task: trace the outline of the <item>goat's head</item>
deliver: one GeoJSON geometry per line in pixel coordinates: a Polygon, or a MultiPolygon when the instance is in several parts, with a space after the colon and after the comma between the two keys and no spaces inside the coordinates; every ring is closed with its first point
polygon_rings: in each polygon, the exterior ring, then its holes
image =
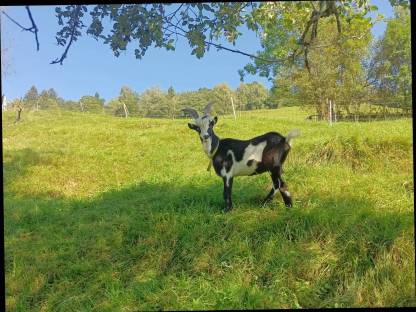
{"type": "Polygon", "coordinates": [[[213,103],[210,103],[205,106],[203,116],[200,117],[195,109],[189,108],[182,110],[186,112],[194,119],[194,123],[188,123],[188,127],[193,130],[197,131],[199,135],[201,141],[204,146],[204,150],[209,151],[211,147],[213,131],[213,128],[219,118],[210,116],[211,108],[213,103]]]}

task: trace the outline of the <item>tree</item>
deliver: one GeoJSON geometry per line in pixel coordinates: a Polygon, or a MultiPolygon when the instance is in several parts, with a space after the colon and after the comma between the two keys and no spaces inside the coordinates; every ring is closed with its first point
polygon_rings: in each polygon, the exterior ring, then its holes
{"type": "Polygon", "coordinates": [[[83,113],[84,112],[101,113],[103,110],[103,105],[102,101],[101,101],[94,96],[83,96],[79,101],[80,104],[82,108],[83,113]]]}
{"type": "Polygon", "coordinates": [[[105,101],[104,99],[100,98],[100,96],[98,92],[95,92],[95,93],[94,97],[99,101],[103,104],[101,105],[104,105],[105,101]]]}
{"type": "Polygon", "coordinates": [[[393,99],[388,104],[398,104],[402,107],[411,107],[412,91],[411,60],[411,44],[410,21],[410,11],[401,7],[396,7],[394,18],[388,20],[386,29],[382,38],[376,42],[374,49],[374,54],[369,67],[369,76],[373,86],[376,90],[380,102],[386,103],[385,98],[393,99]]]}
{"type": "Polygon", "coordinates": [[[61,109],[63,110],[76,111],[80,111],[80,105],[78,101],[68,100],[64,100],[60,106],[61,109]]]}
{"type": "MultiPolygon", "coordinates": [[[[200,111],[204,110],[203,109],[209,102],[214,101],[215,97],[213,90],[206,88],[201,88],[196,91],[191,91],[185,92],[178,94],[178,105],[180,110],[187,107],[191,107],[200,111]]],[[[216,110],[215,104],[212,111],[216,110]]]]}
{"type": "Polygon", "coordinates": [[[158,87],[153,87],[146,90],[140,95],[139,108],[140,115],[146,117],[159,117],[157,118],[171,116],[172,113],[169,106],[169,102],[167,94],[158,87]]]}
{"type": "MultiPolygon", "coordinates": [[[[124,86],[123,86],[120,91],[120,96],[119,94],[118,100],[122,105],[125,104],[128,110],[130,116],[138,116],[139,114],[139,97],[137,93],[133,91],[130,87],[124,86]]],[[[123,116],[124,114],[124,108],[123,110],[123,116]]]]}
{"type": "Polygon", "coordinates": [[[366,85],[366,73],[362,62],[368,55],[371,36],[370,26],[366,20],[356,18],[349,23],[344,22],[345,27],[340,39],[337,34],[337,25],[335,19],[324,20],[320,25],[321,30],[310,48],[309,57],[311,64],[309,70],[301,64],[297,66],[290,66],[281,69],[281,73],[275,81],[274,93],[281,96],[284,100],[298,103],[304,106],[310,106],[314,107],[318,115],[325,118],[328,116],[328,100],[335,101],[338,112],[342,110],[349,114],[351,109],[358,110],[361,103],[367,94],[366,85]],[[320,45],[320,49],[314,48],[320,45]]]}
{"type": "Polygon", "coordinates": [[[118,98],[113,98],[115,99],[111,99],[106,106],[108,107],[109,112],[113,115],[121,117],[125,117],[125,111],[123,107],[123,105],[118,98]]]}
{"type": "Polygon", "coordinates": [[[269,91],[269,95],[266,101],[265,106],[269,108],[273,108],[285,106],[294,106],[300,104],[296,96],[299,92],[299,88],[294,85],[293,80],[294,68],[288,68],[281,72],[276,78],[273,85],[269,91]]]}
{"type": "Polygon", "coordinates": [[[23,107],[21,99],[17,104],[16,107],[16,116],[14,124],[15,123],[16,123],[20,121],[21,119],[21,114],[23,110],[23,107]]]}
{"type": "Polygon", "coordinates": [[[38,108],[36,109],[59,109],[57,93],[56,93],[53,88],[48,90],[44,90],[40,93],[38,103],[38,108]]]}
{"type": "MultiPolygon", "coordinates": [[[[237,29],[244,24],[250,29],[264,35],[275,34],[281,29],[289,35],[292,40],[284,41],[280,39],[281,50],[276,52],[289,52],[293,61],[301,55],[305,57],[305,65],[307,66],[308,46],[312,43],[318,32],[318,24],[321,20],[332,16],[336,18],[338,34],[342,31],[341,17],[352,19],[363,15],[369,11],[377,8],[365,0],[343,0],[345,1],[271,2],[260,3],[252,2],[197,3],[174,5],[169,4],[111,5],[96,5],[90,12],[93,20],[87,30],[88,34],[110,46],[115,56],[119,56],[121,51],[125,50],[131,41],[138,41],[135,51],[136,59],[144,56],[148,48],[152,45],[170,50],[175,50],[174,41],[179,36],[187,39],[194,55],[199,58],[211,47],[245,55],[260,62],[279,64],[287,57],[280,54],[269,54],[266,47],[266,54],[262,53],[252,54],[215,43],[221,37],[225,37],[233,46],[241,33],[237,29]],[[103,20],[108,18],[112,26],[111,33],[105,34],[103,20]]],[[[62,64],[72,43],[81,35],[84,26],[82,18],[89,10],[88,6],[78,5],[71,5],[64,8],[57,7],[56,12],[60,25],[64,26],[57,34],[56,38],[59,45],[66,46],[65,50],[61,57],[52,62],[62,64]]]]}
{"type": "Polygon", "coordinates": [[[209,102],[213,102],[213,107],[212,111],[216,113],[217,114],[229,114],[233,112],[232,106],[231,97],[235,97],[234,93],[229,87],[226,83],[220,83],[213,88],[211,92],[212,94],[211,98],[204,106],[209,102]]]}
{"type": "Polygon", "coordinates": [[[267,89],[261,84],[257,82],[247,84],[241,83],[236,90],[236,96],[238,105],[240,109],[247,110],[259,109],[264,107],[266,99],[267,99],[268,95],[267,89]]]}
{"type": "Polygon", "coordinates": [[[38,110],[38,106],[39,96],[37,88],[34,86],[32,86],[27,92],[24,97],[23,102],[23,107],[26,109],[34,109],[38,110]]]}
{"type": "Polygon", "coordinates": [[[50,99],[57,100],[58,98],[58,96],[56,92],[53,88],[51,88],[47,90],[48,96],[50,99]]]}
{"type": "MultiPolygon", "coordinates": [[[[85,27],[86,33],[110,46],[116,57],[125,49],[131,41],[137,41],[135,52],[136,58],[142,58],[151,45],[169,50],[175,50],[174,41],[179,37],[185,38],[192,49],[192,54],[199,58],[211,47],[249,56],[255,62],[244,69],[249,73],[260,71],[263,74],[277,70],[276,66],[289,60],[293,62],[302,58],[307,68],[309,47],[317,36],[319,23],[329,17],[336,18],[338,35],[342,33],[342,18],[349,21],[355,18],[360,18],[368,12],[377,8],[369,4],[369,0],[340,0],[338,1],[320,1],[294,2],[290,1],[268,2],[235,2],[213,3],[153,4],[97,5],[90,7],[83,5],[70,5],[63,7],[56,7],[55,11],[61,28],[57,33],[56,38],[58,45],[65,46],[62,56],[51,63],[62,65],[71,46],[82,34],[85,27]],[[275,40],[263,45],[264,50],[255,54],[224,46],[215,42],[223,36],[233,45],[241,34],[238,29],[243,24],[264,38],[272,36],[275,40]],[[92,20],[90,25],[85,25],[83,18],[86,13],[90,13],[92,20]],[[108,23],[112,27],[111,31],[105,32],[108,23]]],[[[29,28],[23,27],[5,13],[6,16],[24,30],[34,33],[38,49],[37,29],[28,6],[25,7],[32,24],[29,28]]],[[[405,0],[390,0],[391,5],[409,6],[409,2],[405,0]]]]}

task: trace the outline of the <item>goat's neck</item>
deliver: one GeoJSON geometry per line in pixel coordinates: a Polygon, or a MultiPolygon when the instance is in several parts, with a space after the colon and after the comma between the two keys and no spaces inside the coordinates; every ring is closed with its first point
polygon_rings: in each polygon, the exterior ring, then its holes
{"type": "Polygon", "coordinates": [[[213,157],[215,153],[218,148],[220,140],[218,136],[213,132],[210,138],[206,142],[202,142],[203,148],[208,157],[211,158],[213,157]]]}

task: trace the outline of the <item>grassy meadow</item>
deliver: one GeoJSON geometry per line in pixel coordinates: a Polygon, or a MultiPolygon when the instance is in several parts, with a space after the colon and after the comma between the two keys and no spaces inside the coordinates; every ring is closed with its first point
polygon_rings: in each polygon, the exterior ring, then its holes
{"type": "Polygon", "coordinates": [[[236,122],[232,116],[220,116],[215,129],[218,136],[246,139],[270,131],[286,134],[295,127],[303,133],[295,141],[286,162],[283,175],[293,196],[294,207],[285,209],[279,193],[264,209],[259,205],[272,186],[269,174],[235,178],[233,190],[234,211],[223,214],[222,181],[213,171],[206,172],[208,162],[196,133],[187,127],[188,120],[122,118],[100,115],[64,112],[23,112],[21,123],[14,124],[14,112],[2,112],[6,303],[7,311],[107,311],[233,309],[406,306],[415,306],[414,198],[412,142],[412,121],[408,119],[362,123],[338,123],[329,128],[328,123],[305,121],[306,114],[294,107],[243,113],[236,122]]]}

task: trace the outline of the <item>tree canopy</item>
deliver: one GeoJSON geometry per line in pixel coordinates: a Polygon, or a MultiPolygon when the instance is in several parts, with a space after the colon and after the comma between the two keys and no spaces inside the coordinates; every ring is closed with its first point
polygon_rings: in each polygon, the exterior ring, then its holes
{"type": "Polygon", "coordinates": [[[409,11],[401,7],[395,7],[395,13],[394,17],[388,20],[386,30],[382,38],[376,42],[369,70],[369,77],[374,87],[381,98],[391,98],[396,102],[400,103],[405,106],[411,107],[412,90],[411,61],[411,45],[410,22],[410,16],[409,11]]]}
{"type": "MultiPolygon", "coordinates": [[[[136,58],[143,58],[150,46],[174,50],[176,40],[184,38],[192,49],[190,53],[200,58],[212,47],[248,56],[254,61],[240,71],[240,75],[257,73],[274,79],[281,64],[302,62],[309,68],[308,52],[319,31],[319,23],[330,17],[335,18],[338,34],[342,34],[345,23],[355,19],[366,20],[367,24],[372,22],[371,18],[365,19],[366,14],[377,9],[369,0],[339,0],[337,1],[298,1],[187,3],[178,4],[164,3],[140,4],[88,5],[76,5],[58,6],[55,10],[60,28],[56,35],[57,44],[65,47],[61,57],[55,59],[52,64],[62,64],[72,44],[85,33],[109,45],[115,56],[119,56],[121,51],[125,50],[130,43],[134,42],[136,58]],[[255,32],[261,40],[263,50],[258,52],[244,51],[218,44],[218,39],[226,38],[229,43],[235,46],[237,38],[243,33],[240,32],[242,25],[255,32]],[[92,17],[91,23],[85,25],[87,13],[92,17]]],[[[31,14],[29,6],[25,6],[32,25],[29,29],[22,26],[4,12],[6,16],[23,29],[32,32],[36,37],[37,48],[39,49],[38,30],[31,14]]],[[[405,0],[390,0],[390,4],[409,7],[409,2],[405,0]]]]}

